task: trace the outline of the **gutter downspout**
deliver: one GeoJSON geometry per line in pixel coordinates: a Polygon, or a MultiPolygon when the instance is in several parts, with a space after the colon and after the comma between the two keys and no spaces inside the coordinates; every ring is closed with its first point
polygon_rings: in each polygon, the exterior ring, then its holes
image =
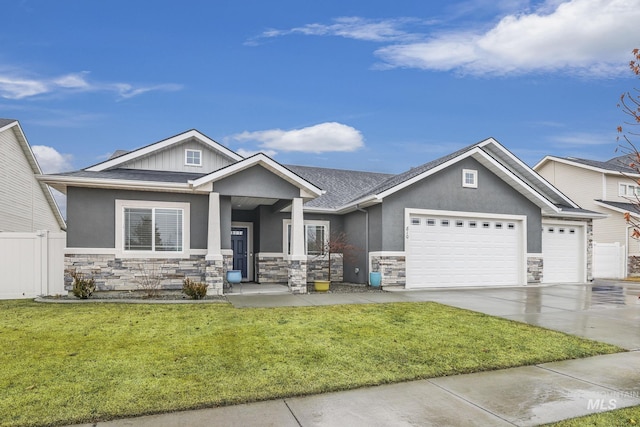
{"type": "Polygon", "coordinates": [[[361,209],[359,205],[356,205],[355,208],[356,210],[365,214],[365,250],[366,254],[365,273],[365,284],[369,284],[369,268],[370,264],[369,255],[369,214],[368,210],[361,209]]]}

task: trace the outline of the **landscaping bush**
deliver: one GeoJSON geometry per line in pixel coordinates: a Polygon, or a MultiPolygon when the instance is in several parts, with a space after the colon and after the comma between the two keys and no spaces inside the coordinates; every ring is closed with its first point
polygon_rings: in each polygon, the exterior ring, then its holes
{"type": "Polygon", "coordinates": [[[188,278],[186,278],[183,282],[182,292],[188,296],[193,299],[201,299],[205,297],[207,292],[207,287],[208,287],[206,283],[198,282],[188,278]]]}
{"type": "Polygon", "coordinates": [[[94,278],[85,278],[84,274],[79,272],[73,272],[69,273],[73,279],[73,286],[72,291],[73,295],[79,298],[83,299],[87,299],[91,297],[96,288],[95,282],[94,278]]]}

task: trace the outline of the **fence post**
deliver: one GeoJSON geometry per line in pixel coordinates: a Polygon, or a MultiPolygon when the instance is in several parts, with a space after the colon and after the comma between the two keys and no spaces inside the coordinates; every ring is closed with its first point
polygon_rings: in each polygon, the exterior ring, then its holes
{"type": "Polygon", "coordinates": [[[39,238],[38,241],[40,248],[39,247],[40,257],[40,270],[39,291],[37,295],[49,295],[48,282],[48,270],[49,272],[48,264],[49,260],[48,251],[48,230],[37,230],[36,234],[39,238]]]}

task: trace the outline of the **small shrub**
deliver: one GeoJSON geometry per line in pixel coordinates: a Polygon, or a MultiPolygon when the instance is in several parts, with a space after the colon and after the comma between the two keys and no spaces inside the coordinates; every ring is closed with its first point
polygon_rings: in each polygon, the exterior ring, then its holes
{"type": "Polygon", "coordinates": [[[73,286],[72,291],[73,295],[79,298],[83,299],[87,299],[91,297],[96,288],[95,282],[94,278],[85,278],[84,274],[79,272],[73,272],[69,273],[73,279],[73,286]]]}
{"type": "Polygon", "coordinates": [[[182,292],[192,299],[201,299],[205,297],[207,292],[208,287],[206,283],[199,282],[186,278],[183,282],[182,292]]]}
{"type": "Polygon", "coordinates": [[[162,275],[156,264],[152,262],[151,264],[147,265],[143,263],[138,263],[138,268],[140,272],[140,276],[138,277],[139,285],[138,287],[144,292],[147,298],[155,298],[159,296],[161,288],[162,275]]]}

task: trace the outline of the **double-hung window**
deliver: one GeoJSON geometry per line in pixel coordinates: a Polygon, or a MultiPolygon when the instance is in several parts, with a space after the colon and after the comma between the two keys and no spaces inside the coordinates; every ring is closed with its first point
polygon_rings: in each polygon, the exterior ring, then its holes
{"type": "Polygon", "coordinates": [[[188,215],[189,209],[188,204],[183,203],[128,201],[118,199],[116,203],[118,228],[119,232],[116,239],[116,246],[125,254],[138,252],[170,254],[175,253],[181,253],[188,249],[188,215]]]}
{"type": "MultiPolygon", "coordinates": [[[[305,245],[305,255],[323,255],[329,235],[329,221],[304,221],[305,245]]],[[[288,254],[291,254],[291,221],[286,219],[284,223],[285,237],[284,244],[288,254]]]]}

